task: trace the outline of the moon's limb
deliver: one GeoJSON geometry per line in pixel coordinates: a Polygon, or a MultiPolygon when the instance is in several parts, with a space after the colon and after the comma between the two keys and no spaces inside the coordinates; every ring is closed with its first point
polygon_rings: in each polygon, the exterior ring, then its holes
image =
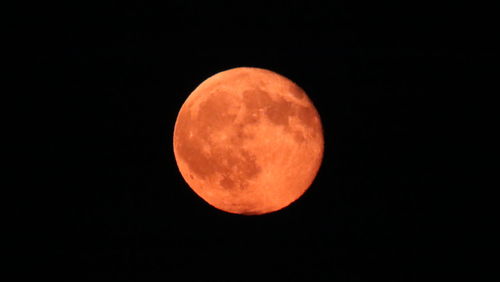
{"type": "Polygon", "coordinates": [[[210,204],[224,211],[242,214],[260,214],[275,211],[285,207],[300,197],[308,188],[314,179],[321,163],[323,151],[323,138],[321,124],[317,111],[302,89],[286,78],[270,71],[254,68],[237,68],[219,73],[207,79],[191,93],[179,112],[174,131],[174,151],[179,168],[185,180],[196,193],[210,204]]]}

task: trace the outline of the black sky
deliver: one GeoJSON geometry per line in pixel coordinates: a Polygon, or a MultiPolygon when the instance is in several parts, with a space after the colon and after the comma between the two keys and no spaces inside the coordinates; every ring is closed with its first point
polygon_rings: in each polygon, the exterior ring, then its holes
{"type": "Polygon", "coordinates": [[[371,3],[367,5],[329,1],[325,3],[282,1],[258,4],[253,1],[212,2],[170,1],[160,4],[141,2],[127,4],[117,1],[94,4],[69,2],[61,6],[42,4],[32,9],[39,20],[30,25],[35,36],[32,47],[38,55],[31,69],[36,75],[37,103],[45,106],[32,121],[43,155],[32,165],[44,169],[39,178],[48,182],[46,188],[29,190],[31,209],[21,211],[36,222],[23,228],[36,235],[34,246],[43,246],[44,251],[21,259],[37,265],[47,261],[44,272],[67,281],[427,281],[426,265],[439,260],[442,250],[431,243],[429,229],[443,227],[423,218],[433,197],[444,162],[452,153],[445,136],[459,125],[452,123],[456,100],[464,100],[460,94],[476,87],[475,79],[487,75],[483,67],[493,54],[480,30],[474,30],[455,12],[456,6],[371,3]],[[306,194],[290,207],[276,213],[254,217],[232,215],[214,209],[194,194],[184,182],[175,164],[172,147],[173,128],[178,111],[186,98],[197,85],[212,74],[237,66],[252,66],[270,69],[290,78],[306,91],[322,116],[325,138],[325,156],[317,178],[306,194]]]}

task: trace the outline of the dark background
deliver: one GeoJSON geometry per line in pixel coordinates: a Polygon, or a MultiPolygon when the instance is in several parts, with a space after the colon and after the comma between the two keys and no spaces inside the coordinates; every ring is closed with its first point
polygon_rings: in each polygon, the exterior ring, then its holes
{"type": "MultiPolygon", "coordinates": [[[[20,262],[39,266],[52,277],[72,281],[428,281],[433,263],[447,264],[440,259],[451,239],[439,237],[447,223],[436,214],[429,219],[428,208],[445,203],[433,199],[447,191],[438,176],[445,174],[444,163],[454,152],[455,145],[446,137],[465,123],[457,122],[457,101],[473,102],[472,96],[463,94],[478,91],[479,80],[491,76],[485,67],[494,56],[486,30],[472,27],[473,10],[464,16],[467,6],[381,3],[366,4],[331,1],[323,3],[283,1],[260,3],[249,1],[217,2],[165,1],[161,4],[106,2],[97,5],[71,2],[60,5],[41,4],[32,8],[34,41],[31,46],[37,56],[30,69],[36,76],[33,86],[38,92],[32,122],[41,153],[33,165],[46,185],[27,190],[30,209],[18,210],[35,223],[23,227],[34,242],[31,252],[41,246],[43,250],[23,257],[20,262]],[[291,79],[306,91],[321,115],[325,138],[325,153],[322,166],[315,181],[302,198],[284,210],[263,216],[238,216],[214,209],[194,194],[183,180],[176,166],[172,146],[172,134],[177,113],[185,99],[198,84],[215,73],[238,66],[253,66],[273,70],[291,79]],[[437,245],[435,237],[445,240],[437,245]]],[[[488,25],[486,15],[479,24],[488,25]]]]}

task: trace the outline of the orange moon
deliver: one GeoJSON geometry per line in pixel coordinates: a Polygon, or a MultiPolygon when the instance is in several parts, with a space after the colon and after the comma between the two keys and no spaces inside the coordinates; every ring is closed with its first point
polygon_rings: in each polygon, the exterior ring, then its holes
{"type": "Polygon", "coordinates": [[[176,120],[173,139],[174,155],[181,174],[187,183],[197,195],[216,208],[231,213],[247,215],[255,215],[273,212],[286,207],[303,195],[315,178],[321,164],[324,148],[323,130],[318,112],[304,91],[292,81],[272,71],[250,67],[239,67],[218,73],[205,80],[191,93],[182,106],[176,120]]]}

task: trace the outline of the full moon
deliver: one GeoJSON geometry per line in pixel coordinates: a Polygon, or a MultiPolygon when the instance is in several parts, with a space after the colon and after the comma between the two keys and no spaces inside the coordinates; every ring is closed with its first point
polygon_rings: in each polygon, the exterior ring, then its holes
{"type": "Polygon", "coordinates": [[[239,67],[220,72],[203,81],[188,97],[179,111],[175,125],[173,140],[174,155],[181,174],[193,191],[212,206],[226,212],[247,215],[258,215],[272,212],[285,208],[302,196],[312,183],[319,169],[323,157],[324,143],[323,132],[319,114],[310,99],[300,87],[285,77],[269,70],[250,67],[239,67]]]}

